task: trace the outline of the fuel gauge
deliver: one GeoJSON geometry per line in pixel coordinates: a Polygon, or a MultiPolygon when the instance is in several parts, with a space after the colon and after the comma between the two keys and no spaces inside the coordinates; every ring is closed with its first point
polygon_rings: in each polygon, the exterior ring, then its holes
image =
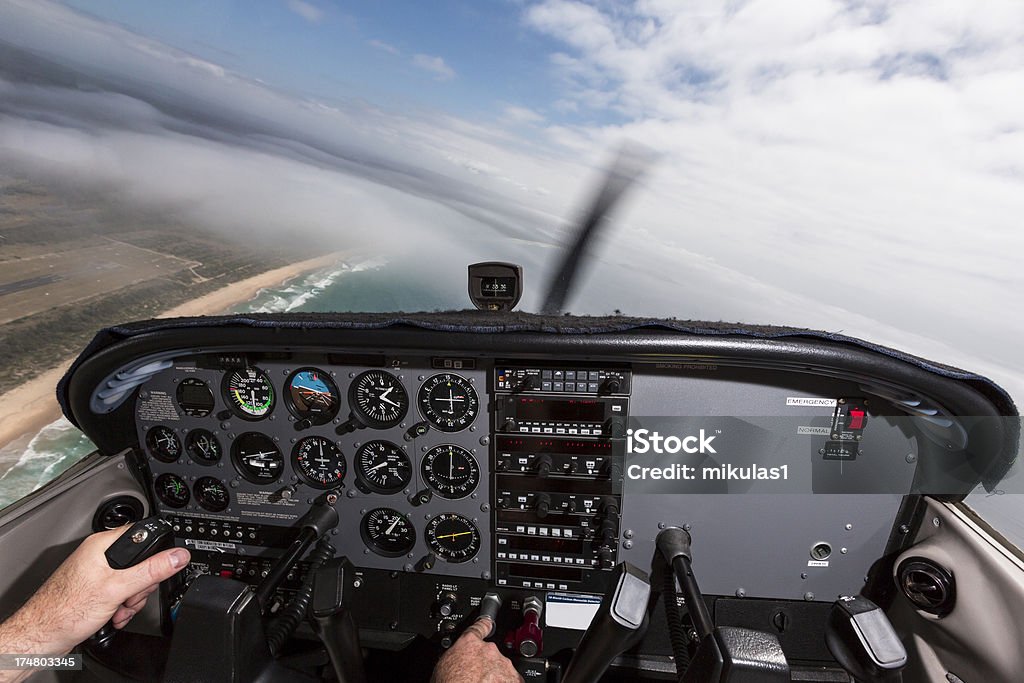
{"type": "Polygon", "coordinates": [[[213,477],[202,477],[196,481],[194,488],[195,496],[198,503],[205,509],[212,512],[220,512],[227,508],[230,502],[230,496],[227,487],[219,480],[213,477]]]}

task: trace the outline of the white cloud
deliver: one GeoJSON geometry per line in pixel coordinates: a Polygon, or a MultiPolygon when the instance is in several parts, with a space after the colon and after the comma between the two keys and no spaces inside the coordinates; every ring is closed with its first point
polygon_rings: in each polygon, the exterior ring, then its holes
{"type": "Polygon", "coordinates": [[[367,44],[374,48],[388,53],[397,56],[401,54],[400,50],[394,46],[383,41],[372,39],[366,42],[367,44]]]}
{"type": "Polygon", "coordinates": [[[412,59],[412,64],[418,68],[433,74],[435,80],[442,81],[448,81],[454,79],[456,75],[455,71],[448,65],[442,57],[423,54],[415,54],[412,59]]]}
{"type": "Polygon", "coordinates": [[[545,117],[539,113],[531,109],[516,105],[509,104],[504,106],[502,116],[502,120],[513,125],[526,124],[537,124],[544,121],[545,117]]]}
{"type": "Polygon", "coordinates": [[[305,20],[311,23],[318,23],[322,21],[324,17],[323,10],[310,3],[303,0],[288,0],[288,8],[305,20]]]}

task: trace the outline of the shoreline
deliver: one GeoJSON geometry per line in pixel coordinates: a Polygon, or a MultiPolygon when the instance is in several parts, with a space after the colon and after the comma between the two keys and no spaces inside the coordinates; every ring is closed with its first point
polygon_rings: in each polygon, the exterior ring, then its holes
{"type": "MultiPolygon", "coordinates": [[[[48,425],[59,419],[62,414],[56,399],[55,386],[75,358],[66,358],[49,370],[0,396],[0,453],[16,442],[32,437],[48,425]]],[[[233,306],[253,300],[261,290],[282,285],[292,279],[342,261],[350,253],[340,251],[274,269],[246,279],[230,283],[212,292],[164,311],[153,317],[164,318],[221,314],[233,306]]]]}

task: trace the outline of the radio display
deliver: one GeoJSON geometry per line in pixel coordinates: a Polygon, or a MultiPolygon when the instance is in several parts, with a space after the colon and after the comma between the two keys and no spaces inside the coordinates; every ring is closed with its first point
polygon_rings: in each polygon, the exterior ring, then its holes
{"type": "Polygon", "coordinates": [[[537,398],[518,398],[516,417],[522,421],[551,421],[600,423],[605,419],[605,405],[602,401],[579,399],[560,399],[556,400],[537,398]]]}

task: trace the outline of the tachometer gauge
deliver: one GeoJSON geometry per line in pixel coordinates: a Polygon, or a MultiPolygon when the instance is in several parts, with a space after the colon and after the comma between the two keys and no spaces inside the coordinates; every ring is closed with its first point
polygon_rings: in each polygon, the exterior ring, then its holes
{"type": "Polygon", "coordinates": [[[379,555],[386,557],[398,557],[404,555],[413,549],[416,538],[416,532],[409,519],[396,510],[381,507],[371,510],[364,515],[360,524],[360,533],[364,542],[370,550],[379,555]]]}
{"type": "Polygon", "coordinates": [[[312,425],[321,425],[331,421],[339,411],[339,390],[329,374],[316,368],[303,368],[290,375],[285,387],[286,403],[289,409],[295,417],[312,425]]]}
{"type": "Polygon", "coordinates": [[[427,378],[420,388],[418,394],[418,404],[421,415],[437,429],[444,432],[458,432],[470,426],[475,419],[479,408],[479,401],[475,390],[469,381],[460,375],[449,373],[440,373],[427,378]]]}
{"type": "Polygon", "coordinates": [[[467,449],[451,444],[446,444],[433,447],[424,456],[421,467],[424,479],[441,497],[449,499],[459,499],[468,496],[477,486],[480,476],[479,466],[474,456],[467,449]]]}
{"type": "Polygon", "coordinates": [[[165,463],[171,463],[177,461],[181,453],[181,444],[177,436],[172,429],[162,426],[155,426],[148,431],[146,437],[146,444],[153,457],[165,463]]]}
{"type": "Polygon", "coordinates": [[[233,463],[237,471],[247,480],[253,483],[260,484],[271,483],[277,480],[283,471],[284,459],[274,441],[263,434],[256,432],[249,432],[241,435],[232,443],[231,454],[233,463]]]}
{"type": "Polygon", "coordinates": [[[330,489],[341,485],[346,473],[346,462],[340,449],[330,440],[322,436],[310,436],[300,440],[295,446],[292,453],[292,459],[293,467],[300,478],[311,486],[321,489],[330,489]]]}
{"type": "Polygon", "coordinates": [[[409,401],[405,388],[397,377],[383,370],[368,370],[354,378],[349,389],[349,402],[352,412],[361,423],[371,428],[382,429],[393,427],[399,424],[406,415],[409,401]]]}
{"type": "Polygon", "coordinates": [[[201,477],[196,482],[194,486],[195,497],[200,506],[209,511],[214,512],[218,512],[222,511],[228,507],[230,500],[229,492],[226,486],[219,480],[213,477],[201,477]]]}
{"type": "Polygon", "coordinates": [[[174,474],[166,473],[158,476],[154,482],[156,494],[161,501],[168,506],[174,508],[182,508],[186,506],[190,499],[190,495],[187,483],[180,477],[174,474]]]}
{"type": "Polygon", "coordinates": [[[247,367],[234,370],[226,375],[224,383],[224,390],[229,403],[236,415],[243,419],[250,420],[259,420],[269,415],[273,408],[275,399],[274,389],[267,375],[255,367],[247,367]]]}
{"type": "Polygon", "coordinates": [[[363,444],[357,451],[354,458],[355,469],[360,482],[373,492],[385,494],[397,493],[407,486],[412,477],[412,465],[408,456],[400,447],[389,441],[375,440],[363,444]]]}
{"type": "Polygon", "coordinates": [[[202,465],[214,465],[220,460],[222,453],[220,442],[212,432],[202,429],[195,429],[190,431],[186,439],[185,446],[186,451],[193,461],[202,465]]]}
{"type": "Polygon", "coordinates": [[[190,377],[182,380],[178,385],[176,392],[176,398],[179,406],[186,415],[192,417],[204,417],[214,410],[214,396],[212,391],[205,381],[194,377],[190,377]]]}
{"type": "Polygon", "coordinates": [[[435,517],[428,522],[425,532],[425,537],[429,548],[439,557],[451,563],[463,563],[472,559],[480,549],[480,534],[475,524],[469,519],[461,515],[453,513],[444,513],[435,517]]]}

